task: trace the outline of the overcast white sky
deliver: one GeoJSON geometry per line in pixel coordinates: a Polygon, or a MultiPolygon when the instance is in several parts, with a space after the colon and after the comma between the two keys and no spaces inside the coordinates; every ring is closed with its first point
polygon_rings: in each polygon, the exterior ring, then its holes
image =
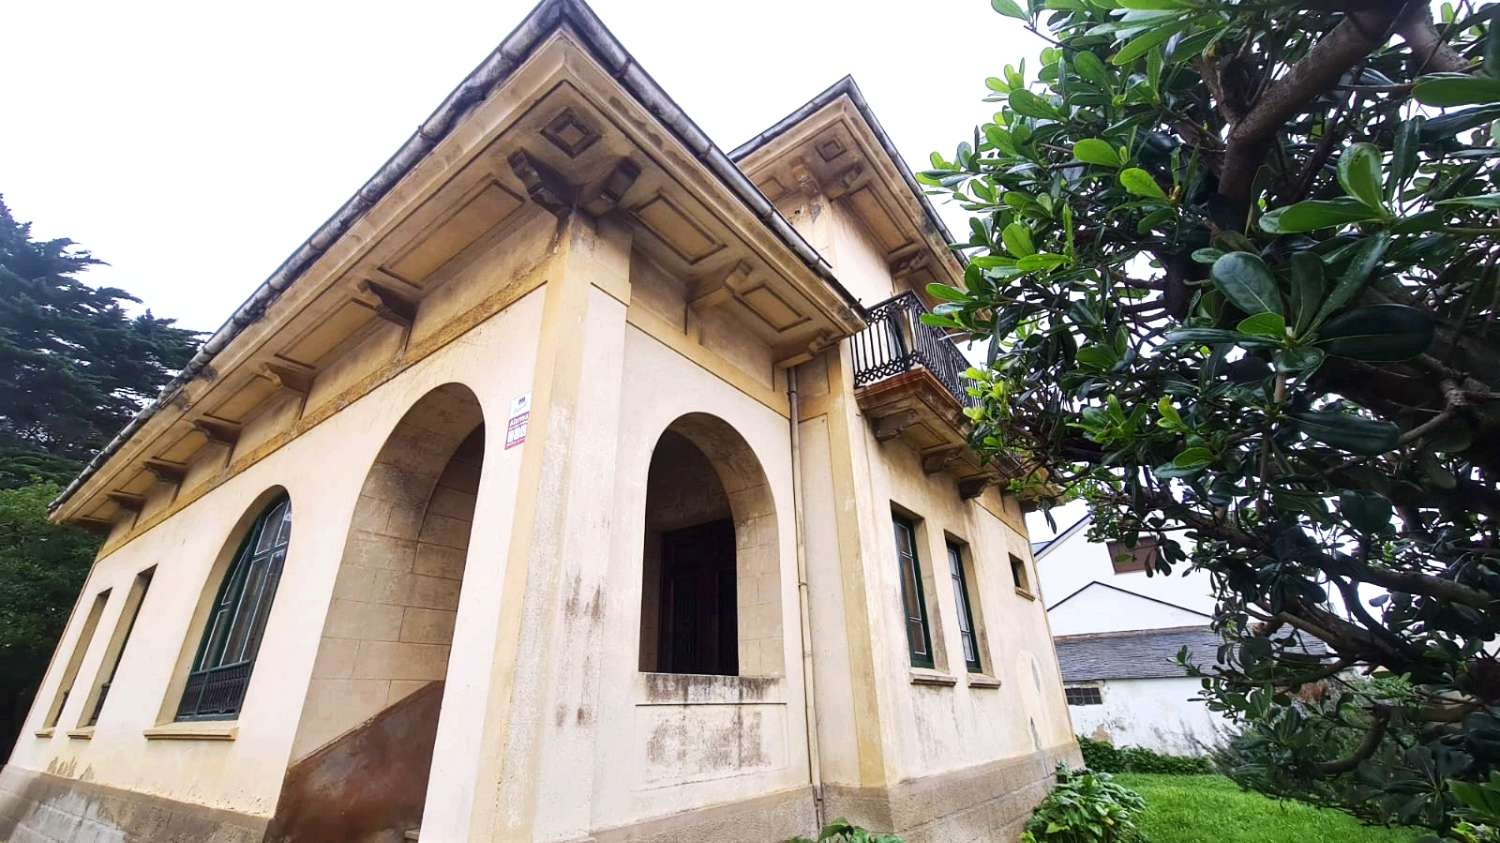
{"type": "MultiPolygon", "coordinates": [[[[394,2],[261,2],[253,4],[57,2],[8,4],[0,34],[0,75],[7,80],[4,132],[0,132],[0,191],[18,219],[32,221],[38,237],[69,236],[112,265],[88,273],[90,283],[120,285],[187,327],[211,331],[393,152],[454,86],[518,23],[534,3],[523,0],[394,2]]],[[[873,3],[850,0],[763,0],[755,4],[597,0],[592,5],[612,31],[690,116],[727,152],[847,73],[853,73],[878,117],[915,170],[936,147],[949,151],[995,108],[982,102],[984,78],[1040,48],[1035,38],[979,0],[873,3]]]]}

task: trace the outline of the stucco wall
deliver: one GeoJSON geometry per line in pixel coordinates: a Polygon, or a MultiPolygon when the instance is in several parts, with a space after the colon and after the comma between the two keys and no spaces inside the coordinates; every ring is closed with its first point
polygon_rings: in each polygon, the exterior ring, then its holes
{"type": "MultiPolygon", "coordinates": [[[[537,291],[489,320],[196,500],[181,511],[99,560],[82,592],[84,601],[108,586],[115,595],[100,622],[101,628],[111,628],[137,572],[156,564],[157,573],[98,724],[88,739],[66,735],[81,719],[84,694],[71,699],[51,737],[35,737],[45,708],[34,709],[10,761],[11,766],[258,816],[271,814],[287,764],[352,514],[366,472],[396,421],[423,395],[446,382],[465,382],[477,395],[486,417],[503,421],[511,398],[527,389],[544,292],[537,291]],[[147,739],[144,732],[171,721],[177,702],[172,693],[203,631],[192,621],[203,594],[217,587],[210,570],[237,538],[230,529],[276,487],[285,488],[293,506],[293,532],[285,567],[241,714],[233,724],[213,724],[234,729],[233,740],[147,739]]],[[[519,452],[503,450],[503,423],[490,427],[487,459],[479,493],[480,512],[513,496],[519,452]]],[[[505,557],[493,551],[509,524],[504,520],[489,523],[475,546],[487,550],[485,563],[469,566],[464,576],[479,583],[464,592],[481,595],[492,587],[505,557]]],[[[37,699],[51,700],[84,612],[76,613],[37,699]]],[[[91,681],[105,649],[97,635],[78,672],[91,681]]]]}
{"type": "Polygon", "coordinates": [[[1219,742],[1219,735],[1228,725],[1225,720],[1194,699],[1201,689],[1198,679],[1181,678],[1114,680],[1098,683],[1086,683],[1100,688],[1103,705],[1069,706],[1078,734],[1112,743],[1116,746],[1141,746],[1163,753],[1189,755],[1201,754],[1206,748],[1219,742]]]}
{"type": "Polygon", "coordinates": [[[614,498],[602,638],[599,742],[595,757],[593,827],[621,826],[694,807],[753,798],[796,787],[808,780],[801,687],[789,442],[786,418],[632,325],[625,334],[623,371],[630,388],[621,392],[617,457],[613,472],[614,498]],[[690,413],[706,413],[721,419],[743,438],[764,473],[774,507],[775,552],[780,576],[755,587],[777,589],[774,624],[779,630],[774,668],[764,663],[740,677],[693,677],[643,673],[637,670],[647,481],[652,453],[663,431],[676,419],[690,413]]]}

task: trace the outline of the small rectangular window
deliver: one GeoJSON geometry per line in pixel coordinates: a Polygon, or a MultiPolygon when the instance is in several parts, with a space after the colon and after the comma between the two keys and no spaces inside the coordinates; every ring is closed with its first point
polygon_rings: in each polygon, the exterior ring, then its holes
{"type": "Polygon", "coordinates": [[[1101,689],[1096,686],[1075,686],[1073,687],[1065,687],[1065,696],[1068,705],[1077,706],[1102,705],[1102,698],[1101,689]]]}
{"type": "Polygon", "coordinates": [[[1133,549],[1122,542],[1109,542],[1107,546],[1114,572],[1120,574],[1146,571],[1154,567],[1157,551],[1157,543],[1154,537],[1141,536],[1133,549]]]}
{"type": "Polygon", "coordinates": [[[1009,561],[1014,585],[1017,590],[1027,594],[1031,594],[1029,579],[1024,560],[1013,554],[1009,554],[1009,561]]]}
{"type": "Polygon", "coordinates": [[[96,679],[96,685],[84,710],[87,714],[81,725],[88,726],[96,725],[118,668],[154,573],[154,566],[138,574],[128,594],[96,679]]]}
{"type": "Polygon", "coordinates": [[[934,663],[928,617],[923,591],[920,562],[917,550],[916,532],[911,522],[899,517],[894,517],[894,528],[906,633],[911,664],[915,667],[932,668],[934,663]]]}
{"type": "Polygon", "coordinates": [[[948,542],[947,548],[958,616],[959,629],[966,666],[969,672],[978,673],[982,670],[978,638],[965,574],[962,548],[954,542],[948,542]]]}
{"type": "Polygon", "coordinates": [[[66,705],[83,659],[90,645],[111,590],[107,589],[97,594],[74,645],[51,706],[44,721],[44,728],[55,727],[66,705]]]}

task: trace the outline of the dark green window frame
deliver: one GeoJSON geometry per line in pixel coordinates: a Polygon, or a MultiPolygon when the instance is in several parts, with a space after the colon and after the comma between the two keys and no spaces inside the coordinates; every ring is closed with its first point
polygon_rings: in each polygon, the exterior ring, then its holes
{"type": "Polygon", "coordinates": [[[960,636],[967,670],[972,673],[982,673],[982,667],[976,628],[974,621],[965,571],[962,546],[950,540],[947,548],[958,616],[960,636]]]}
{"type": "Polygon", "coordinates": [[[291,509],[288,497],[282,497],[269,504],[259,515],[226,571],[205,625],[203,638],[190,668],[187,682],[177,713],[176,720],[224,720],[238,717],[280,578],[291,534],[291,509]]]}
{"type": "Polygon", "coordinates": [[[925,602],[915,528],[911,522],[899,516],[893,517],[898,566],[900,576],[903,613],[910,660],[913,667],[934,668],[934,662],[927,608],[925,602]]]}

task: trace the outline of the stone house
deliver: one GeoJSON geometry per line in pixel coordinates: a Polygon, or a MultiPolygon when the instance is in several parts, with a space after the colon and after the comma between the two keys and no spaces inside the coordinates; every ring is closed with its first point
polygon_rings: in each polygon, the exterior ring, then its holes
{"type": "Polygon", "coordinates": [[[1200,755],[1219,742],[1232,725],[1200,699],[1201,682],[1175,662],[1184,646],[1195,664],[1212,666],[1223,639],[1210,628],[1216,603],[1209,573],[1180,565],[1169,575],[1147,572],[1157,564],[1155,540],[1144,535],[1136,547],[1088,539],[1092,516],[1084,515],[1051,539],[1033,544],[1032,550],[1063,676],[1071,718],[1079,734],[1121,746],[1139,746],[1167,754],[1200,755]]]}
{"type": "Polygon", "coordinates": [[[0,784],[0,839],[185,841],[782,840],[839,815],[916,840],[1012,840],[1059,760],[1078,760],[1054,650],[1035,582],[1021,503],[999,489],[1003,473],[965,450],[960,351],[918,320],[928,282],[961,278],[942,227],[851,80],[843,80],[729,155],[703,135],[579,0],[545,0],[442,104],[405,146],[254,293],[179,376],[59,497],[53,517],[107,533],[0,784]]]}

